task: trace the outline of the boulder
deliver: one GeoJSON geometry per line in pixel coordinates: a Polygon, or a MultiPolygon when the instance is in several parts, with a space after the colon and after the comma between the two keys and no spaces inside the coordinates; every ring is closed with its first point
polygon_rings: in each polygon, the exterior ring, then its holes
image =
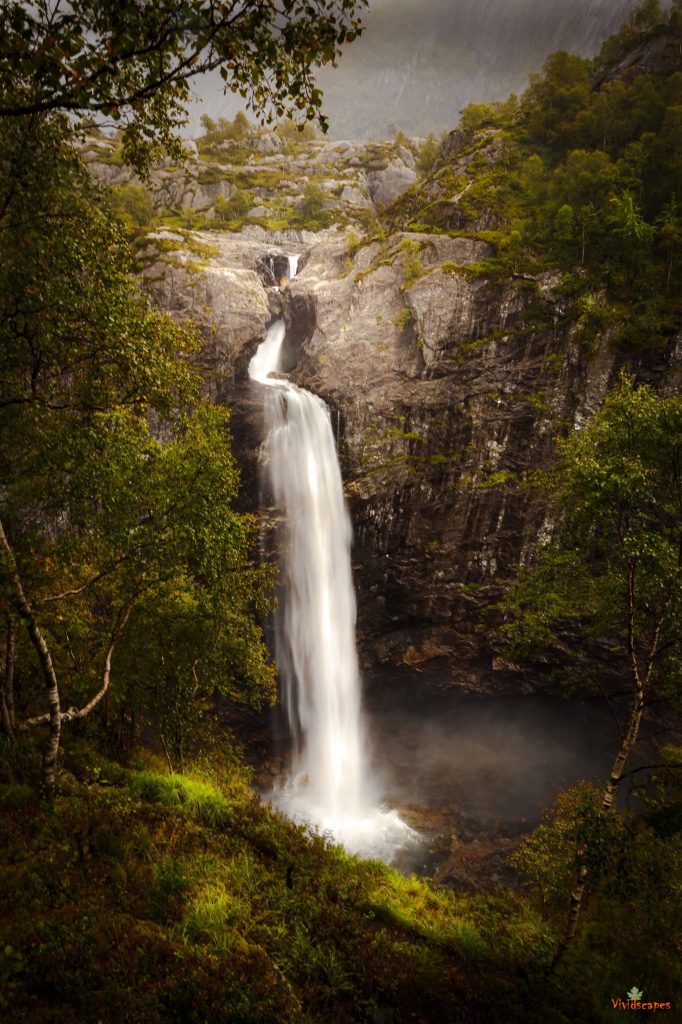
{"type": "Polygon", "coordinates": [[[281,153],[283,148],[283,140],[274,132],[256,136],[249,139],[249,146],[254,150],[265,155],[272,155],[281,153]]]}
{"type": "Polygon", "coordinates": [[[416,172],[412,167],[408,167],[401,158],[396,157],[383,169],[366,171],[367,188],[373,203],[378,207],[383,207],[388,205],[392,202],[416,180],[416,172]]]}
{"type": "Polygon", "coordinates": [[[373,205],[371,199],[356,186],[346,185],[339,196],[342,202],[365,209],[372,209],[373,205]]]}

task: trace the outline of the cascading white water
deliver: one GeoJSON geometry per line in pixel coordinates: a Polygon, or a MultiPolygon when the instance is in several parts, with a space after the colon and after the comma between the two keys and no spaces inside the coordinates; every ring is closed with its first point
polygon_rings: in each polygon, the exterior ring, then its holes
{"type": "Polygon", "coordinates": [[[315,803],[325,807],[333,817],[356,813],[361,801],[361,757],[358,665],[354,642],[355,604],[349,554],[351,533],[328,411],[321,399],[278,378],[268,379],[267,373],[275,369],[285,330],[280,321],[270,331],[251,368],[253,378],[271,387],[267,400],[269,473],[275,500],[284,511],[284,594],[277,629],[277,661],[285,679],[287,709],[295,740],[295,785],[308,790],[315,803]]]}
{"type": "Polygon", "coordinates": [[[288,256],[289,270],[289,279],[293,279],[297,273],[299,260],[300,258],[299,254],[291,254],[288,256]]]}
{"type": "MultiPolygon", "coordinates": [[[[343,495],[343,487],[329,411],[321,399],[277,375],[286,331],[282,320],[273,323],[249,365],[249,377],[266,387],[267,462],[275,501],[283,513],[284,535],[281,545],[283,595],[276,623],[278,666],[283,677],[285,703],[294,741],[291,777],[272,798],[286,813],[325,829],[351,849],[366,854],[388,856],[405,843],[411,832],[394,813],[375,810],[366,770],[360,706],[360,683],[354,632],[356,608],[350,560],[351,526],[343,495]]],[[[290,278],[296,274],[298,256],[289,256],[290,278]]]]}

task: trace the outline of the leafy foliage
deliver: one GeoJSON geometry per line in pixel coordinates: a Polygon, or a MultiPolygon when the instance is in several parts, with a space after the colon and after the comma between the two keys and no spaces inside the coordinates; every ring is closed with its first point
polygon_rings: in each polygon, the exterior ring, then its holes
{"type": "Polygon", "coordinates": [[[248,138],[256,130],[244,113],[239,111],[232,120],[222,117],[215,121],[206,114],[202,115],[201,122],[204,133],[197,141],[197,146],[200,154],[204,156],[214,156],[224,153],[228,153],[231,160],[240,161],[245,159],[245,153],[248,147],[248,138]]]}
{"type": "Polygon", "coordinates": [[[421,175],[426,177],[431,173],[435,166],[440,153],[440,142],[434,134],[430,133],[419,149],[416,161],[416,168],[421,175]]]}
{"type": "Polygon", "coordinates": [[[133,0],[74,0],[67,8],[46,0],[30,7],[16,0],[2,0],[0,7],[0,117],[26,116],[53,111],[67,111],[110,118],[122,127],[125,156],[144,168],[158,142],[180,152],[176,131],[183,122],[192,78],[209,70],[219,70],[226,88],[240,94],[252,107],[270,117],[292,113],[306,121],[318,116],[324,128],[327,122],[319,112],[321,92],[315,85],[312,68],[335,60],[342,45],[352,41],[362,29],[358,13],[367,5],[365,0],[287,0],[279,7],[250,0],[238,5],[207,5],[201,0],[168,0],[142,5],[133,0]]]}
{"type": "MultiPolygon", "coordinates": [[[[47,638],[64,697],[78,705],[97,694],[115,639],[120,685],[114,688],[107,714],[140,725],[151,722],[179,746],[214,690],[259,702],[272,696],[274,680],[257,621],[266,613],[270,571],[253,566],[254,523],[233,511],[239,478],[230,450],[226,411],[200,401],[200,379],[187,360],[199,345],[195,334],[153,309],[139,296],[129,276],[129,259],[117,221],[111,219],[78,159],[63,142],[67,129],[57,121],[40,120],[31,129],[29,162],[23,121],[2,122],[3,163],[0,196],[8,200],[0,226],[2,381],[0,396],[0,507],[28,599],[47,638]],[[118,634],[130,615],[126,634],[118,634]]],[[[40,687],[31,651],[21,632],[16,654],[22,713],[41,709],[40,687]]],[[[3,599],[3,611],[14,618],[12,604],[3,599]]]]}
{"type": "Polygon", "coordinates": [[[124,222],[131,226],[143,227],[151,225],[154,211],[152,198],[147,188],[143,185],[128,183],[112,186],[109,190],[108,197],[112,210],[118,214],[124,222]]]}
{"type": "Polygon", "coordinates": [[[515,617],[507,631],[524,651],[559,645],[562,660],[570,660],[572,652],[561,639],[561,624],[569,621],[581,624],[586,638],[611,638],[614,656],[638,663],[642,674],[650,667],[661,685],[672,694],[679,683],[682,648],[682,581],[679,557],[682,541],[682,401],[678,395],[661,397],[646,385],[637,387],[624,377],[586,428],[559,443],[559,460],[542,480],[553,502],[553,534],[541,548],[536,564],[523,571],[511,590],[508,607],[515,617]]]}
{"type": "MultiPolygon", "coordinates": [[[[475,104],[463,110],[451,157],[436,160],[425,183],[402,196],[387,215],[393,227],[433,229],[473,233],[495,244],[498,264],[506,273],[534,275],[554,267],[563,271],[566,297],[579,299],[588,294],[597,295],[614,344],[628,353],[669,345],[682,323],[682,223],[679,191],[682,178],[682,72],[666,65],[658,72],[637,69],[636,63],[621,75],[617,69],[634,47],[661,41],[672,55],[678,53],[682,26],[678,5],[667,14],[652,4],[641,6],[621,33],[605,44],[602,54],[593,62],[561,51],[550,56],[520,101],[513,96],[504,104],[475,104]]],[[[595,325],[581,321],[578,304],[572,306],[578,334],[589,348],[595,325]]]]}
{"type": "Polygon", "coordinates": [[[278,136],[289,143],[306,142],[316,139],[316,132],[313,123],[309,122],[304,124],[298,124],[293,118],[286,118],[277,125],[276,132],[278,136]]]}
{"type": "Polygon", "coordinates": [[[629,697],[626,723],[622,726],[612,705],[620,734],[620,743],[595,812],[581,813],[580,821],[595,828],[576,838],[574,880],[565,930],[552,963],[556,967],[574,941],[585,895],[602,865],[593,855],[600,851],[614,816],[616,789],[623,779],[624,768],[638,740],[643,713],[655,692],[679,703],[682,677],[682,397],[660,397],[647,386],[636,387],[624,376],[586,428],[561,443],[559,462],[545,478],[551,498],[552,536],[541,544],[537,562],[521,572],[511,589],[506,607],[514,617],[505,630],[521,650],[550,650],[570,667],[586,668],[589,680],[605,690],[594,674],[588,652],[591,639],[610,647],[611,664],[619,667],[629,697]],[[568,626],[575,634],[567,640],[568,626]]]}
{"type": "Polygon", "coordinates": [[[334,218],[330,211],[325,208],[328,198],[323,189],[310,180],[305,184],[299,205],[293,218],[295,224],[306,229],[316,231],[323,229],[329,226],[334,218]]]}
{"type": "Polygon", "coordinates": [[[580,784],[559,795],[542,822],[522,843],[511,859],[531,899],[537,903],[546,918],[558,925],[575,879],[576,850],[581,849],[590,871],[590,891],[585,911],[581,938],[568,967],[568,977],[590,984],[597,1004],[609,1005],[610,993],[624,990],[635,975],[646,990],[660,990],[662,997],[676,988],[680,953],[676,923],[681,911],[682,892],[678,882],[682,868],[682,834],[679,815],[680,773],[673,768],[672,760],[680,751],[669,751],[668,766],[660,769],[660,785],[645,796],[645,806],[635,813],[621,809],[607,815],[600,810],[600,793],[594,785],[580,784]],[[630,927],[633,919],[638,920],[637,930],[630,927]]]}

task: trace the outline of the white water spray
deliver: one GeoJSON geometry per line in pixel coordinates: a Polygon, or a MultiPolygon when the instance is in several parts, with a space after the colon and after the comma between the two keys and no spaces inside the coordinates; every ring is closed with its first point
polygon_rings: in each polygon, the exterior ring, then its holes
{"type": "MultiPolygon", "coordinates": [[[[291,778],[272,798],[286,813],[328,831],[351,850],[369,855],[388,857],[412,835],[394,812],[377,811],[368,785],[360,707],[360,681],[354,631],[356,608],[350,560],[351,530],[328,407],[320,398],[277,376],[285,334],[285,325],[281,319],[272,325],[249,365],[249,377],[266,387],[266,452],[274,498],[284,517],[281,557],[283,596],[276,623],[278,666],[283,677],[285,703],[294,742],[291,778]]],[[[298,256],[289,256],[290,277],[296,274],[298,256]]]]}

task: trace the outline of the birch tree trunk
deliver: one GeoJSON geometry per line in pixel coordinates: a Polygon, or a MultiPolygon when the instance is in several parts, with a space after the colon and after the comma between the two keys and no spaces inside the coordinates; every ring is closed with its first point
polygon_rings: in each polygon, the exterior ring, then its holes
{"type": "Polygon", "coordinates": [[[59,689],[56,675],[48,646],[40,630],[24,592],[13,552],[0,519],[0,549],[10,587],[11,601],[21,622],[25,624],[32,643],[37,653],[44,681],[48,706],[48,737],[43,751],[42,780],[46,794],[52,799],[55,792],[55,772],[58,753],[61,728],[61,713],[59,689]]]}
{"type": "Polygon", "coordinates": [[[14,738],[15,732],[14,693],[15,649],[15,638],[16,624],[14,618],[8,613],[4,671],[0,693],[0,715],[4,730],[10,738],[14,738]]]}
{"type": "MultiPolygon", "coordinates": [[[[636,743],[643,713],[645,695],[651,681],[654,662],[659,650],[660,637],[665,611],[657,622],[648,646],[645,665],[641,667],[638,657],[635,624],[635,613],[636,597],[635,580],[636,568],[634,564],[629,567],[627,607],[628,614],[627,627],[627,649],[633,683],[633,698],[627,730],[623,736],[607,782],[602,795],[601,808],[602,813],[611,813],[614,806],[616,791],[629,756],[636,743]]],[[[573,889],[571,895],[569,911],[563,937],[558,946],[550,968],[552,972],[559,964],[575,936],[588,881],[589,871],[583,855],[579,853],[573,889]]]]}
{"type": "MultiPolygon", "coordinates": [[[[643,712],[643,691],[637,693],[631,712],[628,728],[614,762],[602,796],[601,811],[607,813],[612,811],[615,799],[616,790],[628,758],[636,742],[643,712]]],[[[555,970],[575,937],[589,877],[589,870],[583,855],[579,856],[564,934],[558,946],[552,962],[550,970],[555,970]]]]}
{"type": "MultiPolygon", "coordinates": [[[[102,674],[102,681],[100,689],[82,708],[72,707],[60,713],[61,722],[66,723],[87,717],[107,694],[110,684],[112,658],[117,643],[123,632],[132,610],[135,600],[135,596],[120,610],[105,656],[102,674]]],[[[29,718],[21,722],[19,727],[21,731],[37,726],[49,723],[51,714],[47,713],[29,718]]]]}

